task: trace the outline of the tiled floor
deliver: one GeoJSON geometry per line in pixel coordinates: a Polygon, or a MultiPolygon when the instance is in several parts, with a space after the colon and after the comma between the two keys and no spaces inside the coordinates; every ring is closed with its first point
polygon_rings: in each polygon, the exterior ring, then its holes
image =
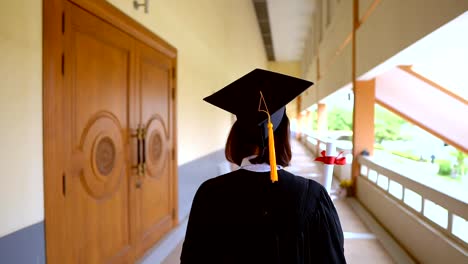
{"type": "MultiPolygon", "coordinates": [[[[345,255],[348,263],[395,263],[382,246],[379,241],[363,223],[355,213],[346,199],[333,199],[337,209],[344,232],[345,242],[345,255]]],[[[293,159],[290,166],[287,170],[297,175],[313,179],[323,184],[322,167],[320,163],[313,162],[313,157],[298,141],[292,141],[293,159]]],[[[172,264],[179,263],[179,258],[182,246],[181,241],[168,257],[164,260],[163,264],[172,264]]],[[[337,182],[333,181],[332,186],[332,190],[337,188],[337,182]]]]}

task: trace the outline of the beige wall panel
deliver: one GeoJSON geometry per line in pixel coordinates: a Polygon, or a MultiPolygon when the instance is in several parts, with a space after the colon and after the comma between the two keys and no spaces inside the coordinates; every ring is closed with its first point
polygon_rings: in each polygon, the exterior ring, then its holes
{"type": "Polygon", "coordinates": [[[286,106],[286,112],[290,120],[296,118],[297,116],[297,100],[294,100],[286,106]]]}
{"type": "Polygon", "coordinates": [[[432,228],[414,216],[413,214],[393,200],[385,196],[381,190],[364,178],[360,177],[357,182],[357,198],[373,215],[396,239],[400,243],[408,250],[410,254],[416,258],[421,263],[461,263],[466,263],[466,255],[462,251],[455,248],[432,228]],[[429,249],[437,249],[435,250],[427,250],[429,249]]]}
{"type": "Polygon", "coordinates": [[[320,68],[321,74],[327,74],[327,72],[331,66],[332,61],[341,45],[345,42],[346,39],[353,30],[352,23],[352,12],[353,14],[352,5],[353,0],[343,0],[343,2],[338,5],[335,11],[334,19],[331,23],[327,28],[323,36],[323,39],[319,46],[320,68]]]}
{"type": "Polygon", "coordinates": [[[344,86],[352,82],[352,54],[351,45],[349,44],[344,48],[342,52],[335,60],[326,73],[320,80],[317,98],[317,100],[321,100],[335,92],[344,86]]]}
{"type": "Polygon", "coordinates": [[[1,122],[0,139],[0,237],[30,225],[40,222],[44,219],[43,186],[43,151],[42,124],[42,1],[15,0],[17,1],[0,1],[0,118],[1,122]]]}
{"type": "Polygon", "coordinates": [[[315,83],[319,82],[318,81],[317,62],[317,57],[315,56],[313,56],[312,60],[311,58],[311,63],[310,63],[306,73],[305,79],[306,79],[315,83]]]}
{"type": "MultiPolygon", "coordinates": [[[[359,8],[358,13],[359,11],[359,15],[360,21],[364,15],[374,2],[378,0],[359,0],[359,8]]],[[[351,2],[354,0],[345,0],[351,2]]],[[[392,1],[394,0],[389,0],[392,1]]],[[[386,0],[382,0],[384,1],[386,0]]]]}
{"type": "Polygon", "coordinates": [[[178,49],[178,96],[177,100],[178,112],[178,163],[182,164],[223,148],[231,125],[231,115],[202,101],[203,97],[207,96],[255,68],[266,68],[266,57],[252,2],[248,0],[233,1],[205,0],[163,0],[151,1],[148,15],[141,9],[135,12],[132,2],[127,0],[108,0],[108,1],[170,43],[178,49]]]}
{"type": "MultiPolygon", "coordinates": [[[[158,0],[150,2],[148,15],[141,10],[135,11],[131,0],[110,0],[111,3],[173,45],[178,49],[178,117],[179,165],[222,148],[231,124],[230,115],[203,102],[202,98],[221,88],[229,82],[256,67],[266,68],[266,57],[251,0],[229,1],[205,0],[194,1],[186,0],[158,0]]],[[[15,1],[0,1],[0,92],[0,117],[2,128],[0,138],[0,167],[2,168],[0,190],[0,237],[43,220],[44,216],[43,191],[42,84],[42,1],[17,0],[15,1]]]]}
{"type": "Polygon", "coordinates": [[[456,17],[468,10],[468,1],[464,0],[448,0],[444,1],[436,0],[414,0],[410,1],[404,0],[382,0],[364,24],[358,29],[356,42],[357,66],[357,76],[360,76],[388,59],[397,53],[456,17]]]}
{"type": "MultiPolygon", "coordinates": [[[[275,62],[272,61],[268,62],[268,70],[292,76],[299,78],[301,78],[301,71],[302,73],[300,62],[295,61],[291,61],[275,62]]],[[[295,118],[297,113],[297,100],[293,100],[292,102],[287,105],[287,109],[286,109],[288,117],[290,117],[290,119],[295,118]]]]}
{"type": "MultiPolygon", "coordinates": [[[[223,3],[223,7],[224,13],[220,19],[225,18],[226,20],[224,27],[218,34],[224,32],[226,36],[225,41],[223,45],[218,44],[217,48],[223,51],[226,62],[218,58],[220,68],[219,71],[226,74],[229,82],[233,81],[255,68],[262,68],[267,69],[267,60],[263,42],[252,2],[249,0],[234,1],[228,0],[210,0],[223,3]]],[[[191,0],[185,0],[186,3],[191,0]]]]}
{"type": "Polygon", "coordinates": [[[271,61],[267,63],[269,71],[272,71],[291,76],[299,78],[301,78],[301,69],[300,62],[295,61],[281,62],[275,62],[271,61]]]}
{"type": "Polygon", "coordinates": [[[302,98],[301,111],[308,109],[310,107],[318,102],[317,98],[317,94],[319,87],[319,85],[318,84],[314,84],[311,88],[309,88],[307,92],[305,92],[303,97],[302,98]]]}
{"type": "Polygon", "coordinates": [[[317,60],[315,56],[314,56],[308,68],[305,78],[307,80],[314,82],[314,85],[310,88],[303,94],[302,101],[301,110],[307,109],[307,108],[311,106],[317,102],[318,87],[317,66],[317,60]]]}

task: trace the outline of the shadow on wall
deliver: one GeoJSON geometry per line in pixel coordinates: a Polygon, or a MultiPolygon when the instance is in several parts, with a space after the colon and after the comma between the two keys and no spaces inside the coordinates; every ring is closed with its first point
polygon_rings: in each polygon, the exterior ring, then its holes
{"type": "Polygon", "coordinates": [[[224,149],[222,149],[182,165],[178,169],[178,181],[179,189],[178,193],[179,205],[178,209],[179,219],[179,223],[187,217],[188,217],[194,196],[199,186],[205,181],[209,179],[220,175],[230,171],[230,164],[225,160],[224,149]]]}

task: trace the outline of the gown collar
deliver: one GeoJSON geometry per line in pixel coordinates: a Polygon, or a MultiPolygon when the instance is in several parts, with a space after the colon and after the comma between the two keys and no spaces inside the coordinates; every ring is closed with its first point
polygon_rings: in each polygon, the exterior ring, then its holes
{"type": "MultiPolygon", "coordinates": [[[[239,169],[242,169],[254,172],[268,172],[271,170],[270,165],[266,163],[258,164],[253,164],[249,161],[252,159],[256,157],[257,157],[257,155],[254,155],[247,157],[242,160],[241,165],[239,169]]],[[[277,170],[281,170],[283,167],[279,165],[277,165],[277,170]]]]}

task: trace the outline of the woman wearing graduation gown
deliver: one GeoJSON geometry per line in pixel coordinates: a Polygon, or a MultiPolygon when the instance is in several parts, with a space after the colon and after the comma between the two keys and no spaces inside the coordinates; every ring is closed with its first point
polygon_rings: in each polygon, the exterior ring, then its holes
{"type": "Polygon", "coordinates": [[[195,196],[190,213],[186,235],[181,256],[181,263],[310,263],[345,263],[342,228],[335,208],[325,188],[312,180],[297,176],[284,170],[291,160],[291,150],[289,142],[289,120],[285,112],[285,105],[313,84],[307,81],[288,76],[258,69],[249,73],[204,100],[231,113],[236,115],[237,119],[232,128],[227,140],[225,152],[227,160],[238,165],[239,169],[206,181],[199,188],[195,196]]]}

